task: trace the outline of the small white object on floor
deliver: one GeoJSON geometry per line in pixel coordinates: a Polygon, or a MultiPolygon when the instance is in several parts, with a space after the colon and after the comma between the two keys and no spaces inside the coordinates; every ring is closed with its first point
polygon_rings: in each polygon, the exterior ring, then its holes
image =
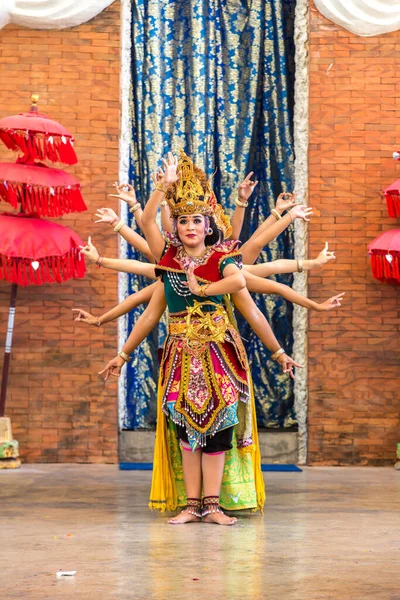
{"type": "Polygon", "coordinates": [[[77,573],[76,569],[75,571],[59,571],[56,573],[57,577],[69,576],[73,576],[77,573]]]}

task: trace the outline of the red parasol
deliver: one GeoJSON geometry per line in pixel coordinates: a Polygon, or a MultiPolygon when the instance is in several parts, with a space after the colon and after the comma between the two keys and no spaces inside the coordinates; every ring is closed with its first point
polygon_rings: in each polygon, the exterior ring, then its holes
{"type": "Polygon", "coordinates": [[[26,213],[36,213],[41,216],[57,217],[72,212],[81,212],[87,209],[81,194],[79,181],[71,175],[60,169],[50,168],[43,164],[0,163],[0,198],[15,208],[21,203],[22,210],[26,213]]]}
{"type": "Polygon", "coordinates": [[[38,113],[37,108],[38,96],[32,95],[32,107],[29,112],[5,117],[0,120],[0,138],[9,149],[14,150],[23,150],[25,157],[24,162],[31,161],[37,159],[42,160],[47,159],[53,162],[60,162],[71,165],[77,163],[77,157],[73,148],[73,140],[72,136],[64,126],[44,115],[38,113]]]}
{"type": "Polygon", "coordinates": [[[72,278],[83,278],[85,271],[85,264],[78,247],[83,244],[81,238],[74,232],[68,228],[55,223],[40,219],[35,216],[21,214],[17,215],[3,214],[0,217],[0,278],[19,285],[41,285],[45,283],[62,282],[72,278]]]}
{"type": "Polygon", "coordinates": [[[386,199],[388,211],[389,216],[394,218],[396,217],[400,217],[400,179],[399,179],[385,189],[383,193],[386,199]]]}
{"type": "Polygon", "coordinates": [[[380,281],[392,284],[400,284],[400,229],[396,229],[385,232],[379,236],[372,242],[368,245],[368,251],[371,256],[372,272],[374,277],[380,281]]]}
{"type": "Polygon", "coordinates": [[[3,163],[0,167],[0,197],[15,207],[20,203],[22,212],[18,215],[0,214],[0,279],[11,282],[10,304],[0,394],[0,417],[4,417],[18,285],[41,285],[45,283],[62,282],[72,278],[83,278],[85,271],[84,259],[79,252],[79,246],[83,244],[79,236],[66,227],[40,219],[38,214],[23,214],[33,212],[48,216],[57,216],[69,212],[86,210],[80,191],[79,183],[75,178],[59,169],[52,169],[42,164],[34,164],[35,159],[48,159],[53,162],[76,163],[77,158],[72,146],[73,138],[64,127],[44,115],[38,114],[37,107],[39,96],[33,94],[31,112],[0,119],[0,138],[8,148],[15,150],[21,149],[24,153],[15,164],[3,163]]]}

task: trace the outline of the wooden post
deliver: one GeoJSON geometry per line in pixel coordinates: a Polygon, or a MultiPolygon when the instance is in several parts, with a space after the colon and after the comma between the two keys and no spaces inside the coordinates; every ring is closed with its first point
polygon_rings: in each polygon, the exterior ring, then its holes
{"type": "Polygon", "coordinates": [[[10,301],[8,323],[7,333],[5,347],[1,387],[0,398],[0,417],[4,417],[5,413],[6,398],[8,379],[10,360],[11,356],[12,340],[14,325],[15,312],[17,293],[17,285],[13,283],[11,287],[10,301]]]}

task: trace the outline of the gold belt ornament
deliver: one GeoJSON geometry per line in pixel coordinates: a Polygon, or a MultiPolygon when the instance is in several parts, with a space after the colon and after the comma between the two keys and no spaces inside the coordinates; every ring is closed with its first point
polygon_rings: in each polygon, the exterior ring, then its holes
{"type": "Polygon", "coordinates": [[[224,308],[220,305],[210,301],[201,302],[195,301],[193,307],[188,308],[186,316],[180,317],[179,322],[174,322],[173,316],[169,325],[169,333],[172,335],[184,335],[189,345],[195,345],[211,342],[215,342],[219,343],[224,341],[226,332],[230,325],[228,316],[224,308]],[[212,306],[215,310],[208,312],[202,310],[204,306],[212,306]]]}

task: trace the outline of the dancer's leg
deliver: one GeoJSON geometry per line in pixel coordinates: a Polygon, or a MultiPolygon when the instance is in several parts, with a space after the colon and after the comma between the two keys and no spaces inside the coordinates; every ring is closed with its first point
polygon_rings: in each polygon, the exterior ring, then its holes
{"type": "MultiPolygon", "coordinates": [[[[202,452],[202,469],[204,492],[204,499],[214,497],[214,501],[218,504],[225,462],[225,452],[208,453],[202,452]]],[[[234,517],[230,517],[221,512],[212,512],[204,517],[204,522],[214,523],[222,525],[233,525],[238,520],[234,517]]]]}
{"type": "MultiPolygon", "coordinates": [[[[187,498],[200,500],[201,496],[202,481],[201,468],[201,462],[202,452],[199,450],[192,452],[190,448],[185,442],[181,442],[182,452],[182,460],[185,486],[186,490],[187,498]]],[[[169,520],[168,523],[173,524],[183,524],[189,522],[194,522],[202,520],[198,517],[189,513],[187,509],[182,511],[179,515],[169,520]]]]}

